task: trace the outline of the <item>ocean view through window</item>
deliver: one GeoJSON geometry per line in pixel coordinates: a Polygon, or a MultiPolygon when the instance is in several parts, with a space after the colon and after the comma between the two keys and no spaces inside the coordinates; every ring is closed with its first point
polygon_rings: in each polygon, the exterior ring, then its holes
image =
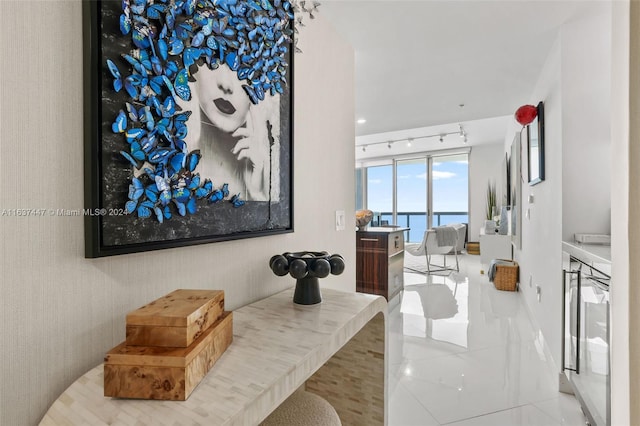
{"type": "Polygon", "coordinates": [[[405,237],[407,242],[421,242],[425,231],[431,227],[456,223],[468,223],[469,188],[468,153],[437,156],[425,156],[411,159],[389,160],[389,164],[371,166],[358,169],[356,182],[359,204],[374,212],[372,226],[386,224],[410,228],[405,237]]]}

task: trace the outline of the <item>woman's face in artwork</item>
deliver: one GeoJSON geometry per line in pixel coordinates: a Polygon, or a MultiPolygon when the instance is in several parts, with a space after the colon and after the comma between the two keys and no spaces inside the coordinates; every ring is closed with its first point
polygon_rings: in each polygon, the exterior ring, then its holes
{"type": "Polygon", "coordinates": [[[196,89],[201,109],[212,124],[225,132],[232,133],[245,123],[251,102],[235,72],[230,69],[225,63],[215,70],[211,70],[204,65],[195,75],[196,81],[196,89]]]}

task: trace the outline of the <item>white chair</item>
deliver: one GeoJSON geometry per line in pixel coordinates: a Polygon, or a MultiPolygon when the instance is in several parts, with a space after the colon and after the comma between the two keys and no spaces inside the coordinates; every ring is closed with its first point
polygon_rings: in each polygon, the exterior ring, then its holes
{"type": "Polygon", "coordinates": [[[415,256],[425,256],[427,264],[427,273],[447,271],[459,271],[459,265],[456,247],[458,246],[459,233],[457,229],[450,226],[444,226],[437,229],[429,229],[425,231],[422,242],[417,244],[405,244],[405,252],[415,256]],[[432,264],[431,259],[432,255],[442,255],[444,260],[444,265],[432,264]],[[455,269],[447,267],[447,255],[455,255],[456,265],[455,269]],[[437,232],[448,233],[446,240],[450,242],[440,245],[438,243],[438,239],[437,232]]]}
{"type": "Polygon", "coordinates": [[[447,225],[452,227],[457,230],[458,236],[458,242],[455,248],[459,255],[465,247],[467,230],[467,225],[462,223],[457,223],[447,225]]]}

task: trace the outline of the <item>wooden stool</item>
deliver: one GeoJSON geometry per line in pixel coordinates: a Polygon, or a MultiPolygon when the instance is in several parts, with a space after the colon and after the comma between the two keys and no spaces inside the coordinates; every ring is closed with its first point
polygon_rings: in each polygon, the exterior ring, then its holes
{"type": "Polygon", "coordinates": [[[265,419],[260,425],[265,426],[311,426],[315,425],[322,426],[341,426],[341,422],[336,411],[330,403],[318,395],[302,390],[297,390],[265,419]]]}

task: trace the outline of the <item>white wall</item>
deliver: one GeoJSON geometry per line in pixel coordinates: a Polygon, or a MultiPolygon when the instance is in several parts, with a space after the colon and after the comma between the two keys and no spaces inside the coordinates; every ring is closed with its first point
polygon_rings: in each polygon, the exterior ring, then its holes
{"type": "MultiPolygon", "coordinates": [[[[637,221],[637,206],[630,206],[630,188],[639,186],[637,175],[631,182],[630,167],[638,172],[637,162],[630,162],[630,75],[636,75],[640,72],[639,55],[634,53],[634,68],[630,67],[629,53],[638,51],[640,28],[640,10],[636,3],[634,19],[630,26],[630,1],[622,0],[613,3],[612,36],[612,107],[611,111],[612,145],[612,179],[611,196],[612,210],[611,214],[612,252],[612,284],[610,298],[611,308],[611,383],[611,425],[625,425],[638,424],[640,420],[637,405],[639,396],[637,387],[631,392],[630,383],[638,384],[638,372],[634,369],[633,380],[630,376],[630,359],[637,369],[638,363],[638,333],[629,330],[638,330],[638,322],[637,315],[630,316],[630,311],[637,312],[638,304],[631,301],[630,271],[630,260],[632,253],[636,264],[640,250],[636,245],[630,253],[630,239],[638,240],[637,221]],[[630,35],[634,38],[635,49],[630,51],[630,35]],[[635,356],[630,357],[630,346],[633,341],[635,356]],[[632,418],[629,412],[632,405],[636,411],[632,418]]],[[[640,99],[636,82],[633,99],[636,105],[640,99]]],[[[634,119],[635,141],[638,140],[638,130],[640,123],[634,119]]],[[[637,281],[638,271],[634,271],[634,280],[637,281]]],[[[637,283],[633,288],[637,299],[637,283]]]]}
{"type": "MultiPolygon", "coordinates": [[[[521,250],[514,250],[515,256],[520,266],[520,288],[538,327],[542,330],[546,343],[557,366],[559,366],[561,349],[560,344],[562,295],[560,281],[562,264],[561,260],[562,208],[561,188],[562,178],[562,155],[561,146],[563,125],[561,111],[563,101],[560,82],[561,47],[559,39],[551,49],[532,95],[526,103],[535,104],[542,99],[545,103],[545,136],[547,142],[545,146],[545,181],[535,186],[529,186],[527,182],[527,167],[523,165],[521,182],[522,186],[522,227],[521,250]],[[536,300],[536,284],[541,287],[541,303],[536,300]],[[529,204],[528,195],[534,195],[534,204],[529,204]],[[531,214],[528,220],[525,214],[527,208],[531,214]]],[[[506,149],[510,149],[514,133],[521,130],[519,126],[514,124],[510,133],[505,142],[506,149]]],[[[526,145],[521,148],[526,151],[526,145]]]]}
{"type": "MultiPolygon", "coordinates": [[[[537,84],[527,103],[545,102],[545,181],[534,186],[523,183],[522,200],[524,213],[529,210],[530,220],[523,213],[522,248],[514,253],[521,266],[520,277],[522,294],[538,325],[559,371],[561,366],[562,276],[561,241],[577,232],[607,232],[610,210],[610,119],[610,72],[608,66],[611,56],[611,4],[606,2],[594,3],[590,13],[563,25],[558,38],[550,52],[537,84]],[[541,302],[537,301],[536,286],[541,287],[541,302]],[[529,195],[533,195],[533,203],[528,202],[529,195]]],[[[509,137],[504,144],[510,143],[509,137]]],[[[527,174],[526,166],[523,175],[527,174]]]]}
{"type": "Polygon", "coordinates": [[[497,202],[500,207],[503,204],[502,189],[504,185],[503,168],[503,164],[505,161],[505,155],[502,142],[498,142],[493,144],[473,146],[471,152],[469,160],[469,201],[470,211],[468,235],[468,241],[479,242],[479,232],[486,219],[486,199],[487,185],[490,180],[496,184],[497,192],[497,202]]]}
{"type": "MultiPolygon", "coordinates": [[[[335,210],[346,210],[347,230],[355,228],[354,211],[353,149],[354,131],[354,56],[352,48],[339,38],[321,15],[302,30],[301,43],[304,53],[295,56],[295,98],[294,181],[295,233],[282,235],[90,260],[83,258],[83,217],[0,217],[0,319],[2,323],[0,361],[0,425],[36,424],[54,399],[81,374],[102,361],[105,352],[125,338],[125,313],[177,288],[225,289],[227,309],[234,309],[293,285],[291,277],[275,278],[266,265],[272,254],[298,250],[323,250],[344,255],[348,267],[342,276],[331,276],[321,281],[323,287],[355,291],[355,233],[334,231],[335,210]]],[[[21,208],[56,208],[75,209],[83,207],[82,72],[82,18],[80,1],[1,1],[0,6],[0,76],[0,209],[21,208]]]]}
{"type": "Polygon", "coordinates": [[[563,240],[572,241],[575,233],[610,233],[611,147],[611,128],[609,119],[611,103],[611,6],[602,2],[599,13],[567,23],[562,27],[562,116],[563,124],[562,147],[563,158],[562,179],[562,196],[563,240]]]}

